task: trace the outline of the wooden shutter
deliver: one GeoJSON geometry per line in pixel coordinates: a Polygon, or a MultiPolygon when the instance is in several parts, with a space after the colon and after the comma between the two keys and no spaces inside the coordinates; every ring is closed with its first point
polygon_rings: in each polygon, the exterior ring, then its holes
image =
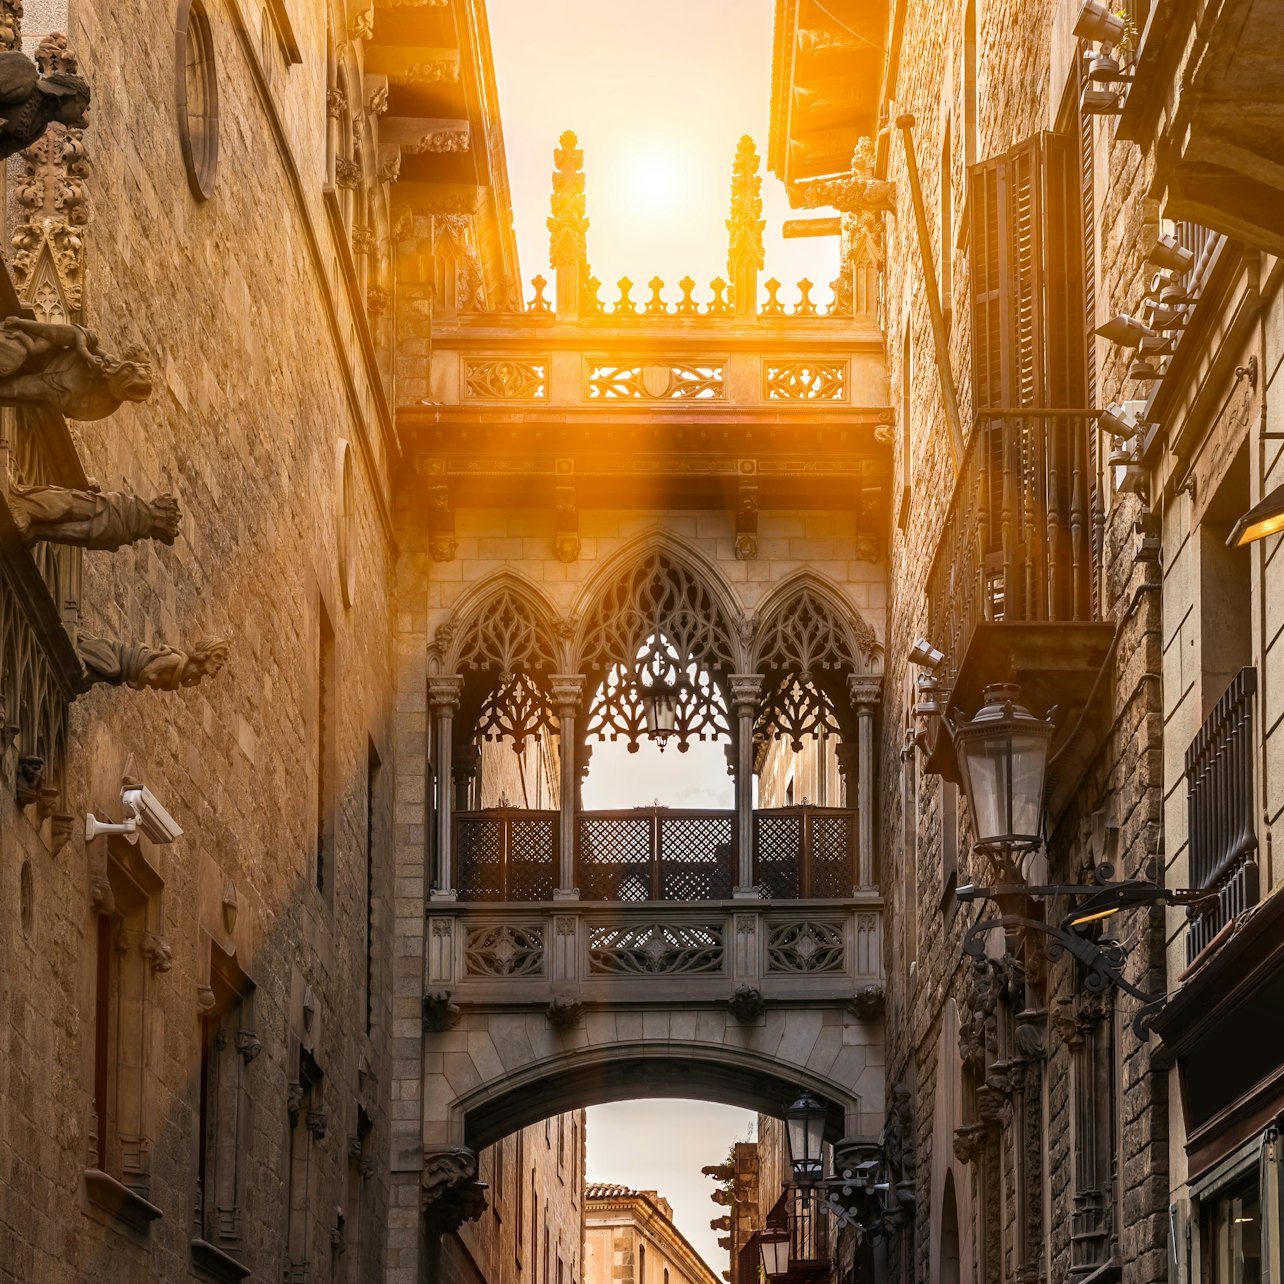
{"type": "Polygon", "coordinates": [[[1042,408],[1078,406],[1083,403],[1085,351],[1083,248],[1079,161],[1074,138],[1042,131],[1003,155],[973,166],[970,177],[974,408],[981,410],[1000,406],[1042,408]]]}

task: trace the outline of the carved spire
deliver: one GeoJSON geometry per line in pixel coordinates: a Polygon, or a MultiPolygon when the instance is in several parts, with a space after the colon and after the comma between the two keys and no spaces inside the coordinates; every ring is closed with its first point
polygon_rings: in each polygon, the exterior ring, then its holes
{"type": "Polygon", "coordinates": [[[578,314],[580,286],[589,274],[586,237],[589,221],[585,215],[583,155],[574,132],[566,131],[560,138],[560,146],[554,152],[555,168],[552,177],[551,215],[547,221],[550,237],[550,261],[557,274],[557,311],[574,317],[578,314]]]}
{"type": "Polygon", "coordinates": [[[730,215],[726,225],[730,234],[728,257],[729,274],[734,278],[740,265],[747,264],[759,269],[764,265],[763,234],[765,223],[762,217],[761,180],[759,172],[760,161],[752,138],[746,134],[739,141],[733,167],[730,215]]]}
{"type": "Polygon", "coordinates": [[[761,181],[759,170],[759,157],[751,136],[745,135],[740,138],[733,167],[730,216],[726,224],[729,234],[728,263],[733,302],[738,316],[754,316],[757,308],[757,272],[764,265],[761,181]]]}

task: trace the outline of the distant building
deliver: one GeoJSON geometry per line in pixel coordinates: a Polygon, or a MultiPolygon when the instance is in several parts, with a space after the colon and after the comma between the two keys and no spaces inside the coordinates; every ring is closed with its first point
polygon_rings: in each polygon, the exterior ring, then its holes
{"type": "Polygon", "coordinates": [[[584,1205],[584,1284],[719,1284],[717,1277],[673,1223],[673,1208],[656,1190],[640,1191],[613,1184],[592,1184],[586,1187],[584,1205]]]}

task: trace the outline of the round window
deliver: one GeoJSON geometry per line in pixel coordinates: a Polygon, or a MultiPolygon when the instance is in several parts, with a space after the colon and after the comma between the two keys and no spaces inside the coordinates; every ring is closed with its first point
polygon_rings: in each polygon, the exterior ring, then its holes
{"type": "Polygon", "coordinates": [[[176,75],[179,133],[187,176],[193,195],[202,201],[212,195],[216,180],[218,156],[218,97],[215,58],[209,20],[200,0],[180,0],[176,29],[177,43],[176,75]]]}

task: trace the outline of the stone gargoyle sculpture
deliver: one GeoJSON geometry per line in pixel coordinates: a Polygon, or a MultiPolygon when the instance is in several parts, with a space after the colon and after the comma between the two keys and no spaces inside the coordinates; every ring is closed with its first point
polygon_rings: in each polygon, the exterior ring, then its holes
{"type": "Polygon", "coordinates": [[[92,421],[110,416],[124,401],[144,401],[151,395],[153,384],[149,355],[142,347],[129,347],[121,357],[99,351],[97,337],[82,326],[37,321],[11,315],[0,322],[0,405],[48,404],[69,419],[92,421]]]}
{"type": "Polygon", "coordinates": [[[90,86],[80,77],[65,71],[53,71],[43,75],[35,61],[19,50],[0,51],[0,157],[7,158],[31,146],[41,138],[50,123],[59,123],[71,128],[86,128],[91,95],[90,86]]]}
{"type": "Polygon", "coordinates": [[[92,684],[123,685],[136,689],[174,690],[195,685],[205,678],[214,676],[224,667],[228,653],[228,644],[220,638],[204,638],[188,651],[164,645],[157,647],[97,638],[82,634],[78,641],[78,650],[92,684]]]}
{"type": "Polygon", "coordinates": [[[177,499],[165,493],[149,501],[128,492],[99,492],[47,486],[28,486],[11,484],[7,503],[23,542],[29,545],[40,541],[77,546],[92,550],[113,551],[146,538],[171,545],[179,532],[181,516],[177,499]]]}

